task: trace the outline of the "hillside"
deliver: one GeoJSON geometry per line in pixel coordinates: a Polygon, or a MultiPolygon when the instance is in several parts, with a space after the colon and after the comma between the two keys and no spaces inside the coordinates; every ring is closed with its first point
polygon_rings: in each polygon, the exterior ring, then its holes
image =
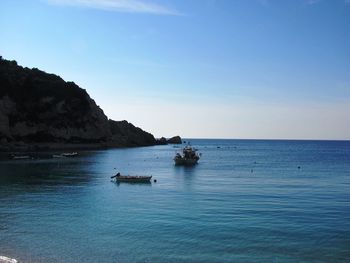
{"type": "Polygon", "coordinates": [[[71,144],[100,144],[106,146],[142,146],[153,145],[157,142],[152,135],[125,121],[115,121],[109,120],[102,110],[88,94],[88,93],[73,82],[67,82],[55,74],[50,74],[35,68],[31,69],[17,65],[16,61],[9,61],[0,57],[0,141],[2,145],[20,142],[28,145],[42,143],[71,144]]]}

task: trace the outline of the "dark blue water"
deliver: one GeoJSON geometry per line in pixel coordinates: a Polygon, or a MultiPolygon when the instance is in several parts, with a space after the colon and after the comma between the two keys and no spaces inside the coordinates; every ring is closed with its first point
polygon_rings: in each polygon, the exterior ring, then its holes
{"type": "Polygon", "coordinates": [[[330,141],[261,141],[239,140],[190,140],[204,154],[196,167],[175,167],[172,159],[178,149],[171,145],[140,148],[86,152],[75,158],[21,161],[0,161],[0,254],[16,258],[24,262],[230,262],[350,262],[350,142],[330,141]],[[157,182],[150,184],[115,184],[108,178],[117,171],[127,174],[153,175],[157,182]]]}

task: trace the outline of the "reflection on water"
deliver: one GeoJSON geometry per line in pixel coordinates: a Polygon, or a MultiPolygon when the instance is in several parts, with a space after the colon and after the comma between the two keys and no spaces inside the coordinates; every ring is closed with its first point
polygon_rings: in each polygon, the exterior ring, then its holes
{"type": "Polygon", "coordinates": [[[190,189],[187,187],[191,186],[192,183],[195,182],[198,171],[197,167],[201,164],[199,162],[197,165],[193,166],[179,166],[175,165],[173,169],[175,178],[176,178],[178,182],[183,181],[181,182],[184,186],[188,186],[185,188],[190,189]]]}
{"type": "Polygon", "coordinates": [[[149,181],[145,182],[121,182],[111,181],[114,183],[119,187],[120,185],[124,185],[124,184],[128,185],[139,186],[152,186],[152,182],[149,181]]]}
{"type": "Polygon", "coordinates": [[[241,141],[237,140],[199,140],[192,143],[204,154],[198,165],[191,167],[174,166],[173,160],[174,150],[172,146],[165,146],[85,152],[76,158],[0,161],[0,253],[28,262],[221,262],[275,262],[344,262],[349,258],[350,230],[349,188],[350,182],[350,142],[241,141]],[[145,184],[115,183],[109,178],[118,171],[125,174],[152,175],[152,182],[145,184]]]}

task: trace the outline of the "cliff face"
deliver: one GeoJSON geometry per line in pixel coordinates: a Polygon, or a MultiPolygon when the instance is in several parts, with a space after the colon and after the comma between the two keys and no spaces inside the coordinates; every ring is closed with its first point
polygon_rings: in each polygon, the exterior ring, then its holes
{"type": "Polygon", "coordinates": [[[12,142],[21,141],[27,143],[53,142],[58,143],[109,143],[115,146],[135,146],[152,145],[156,142],[153,136],[126,122],[117,122],[109,121],[103,112],[89,96],[87,92],[79,87],[73,82],[66,82],[58,76],[46,73],[37,69],[24,68],[20,66],[14,61],[9,61],[5,60],[0,57],[0,138],[1,142],[12,142]]]}

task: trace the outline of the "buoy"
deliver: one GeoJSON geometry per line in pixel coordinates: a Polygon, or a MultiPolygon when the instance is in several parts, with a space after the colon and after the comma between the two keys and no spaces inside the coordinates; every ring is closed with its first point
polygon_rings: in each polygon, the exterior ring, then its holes
{"type": "Polygon", "coordinates": [[[155,184],[157,181],[155,178],[154,180],[155,184]]]}
{"type": "Polygon", "coordinates": [[[299,169],[302,167],[298,166],[298,170],[299,169]]]}

